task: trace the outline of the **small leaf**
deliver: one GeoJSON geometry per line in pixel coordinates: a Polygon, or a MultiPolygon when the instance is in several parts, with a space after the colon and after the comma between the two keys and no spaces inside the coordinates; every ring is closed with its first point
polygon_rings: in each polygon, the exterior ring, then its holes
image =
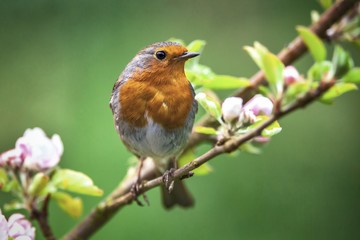
{"type": "Polygon", "coordinates": [[[235,89],[249,86],[250,84],[249,80],[245,78],[239,78],[227,75],[217,75],[212,78],[212,79],[208,81],[204,81],[203,86],[210,89],[235,89]]]}
{"type": "Polygon", "coordinates": [[[278,121],[276,121],[274,122],[263,130],[261,134],[262,134],[263,137],[271,137],[281,132],[282,129],[279,124],[278,121]]]}
{"type": "Polygon", "coordinates": [[[9,179],[6,170],[2,168],[0,168],[0,190],[5,192],[9,192],[13,190],[18,191],[20,191],[20,189],[19,185],[17,181],[13,179],[9,179]]]}
{"type": "Polygon", "coordinates": [[[11,211],[23,209],[25,208],[25,205],[22,203],[16,200],[14,200],[8,203],[4,204],[4,210],[7,211],[11,211]]]}
{"type": "Polygon", "coordinates": [[[342,79],[344,82],[351,83],[355,83],[359,84],[360,82],[360,68],[354,68],[350,70],[342,79]]]}
{"type": "Polygon", "coordinates": [[[324,9],[327,9],[331,7],[333,3],[333,0],[319,0],[319,1],[321,5],[324,9]]]}
{"type": "MultiPolygon", "coordinates": [[[[264,137],[270,137],[275,135],[281,132],[282,129],[277,121],[275,121],[264,129],[261,134],[264,137]]],[[[256,122],[249,126],[247,130],[251,130],[255,129],[269,119],[269,116],[264,115],[260,115],[256,117],[256,122]]]]}
{"type": "Polygon", "coordinates": [[[270,85],[273,86],[273,90],[278,94],[282,93],[283,85],[284,82],[283,79],[284,64],[273,54],[269,52],[263,55],[263,68],[265,75],[268,80],[270,85]]]}
{"type": "Polygon", "coordinates": [[[42,172],[39,172],[34,176],[32,181],[29,187],[29,193],[33,196],[39,196],[40,194],[46,186],[49,181],[49,177],[42,172]]]}
{"type": "Polygon", "coordinates": [[[320,81],[330,79],[333,77],[333,72],[334,72],[333,68],[333,64],[329,61],[321,61],[323,62],[318,62],[314,63],[312,67],[309,69],[308,74],[308,78],[312,80],[313,81],[320,81]]]}
{"type": "Polygon", "coordinates": [[[215,77],[215,73],[208,67],[204,65],[198,64],[194,65],[191,68],[186,66],[185,72],[187,77],[192,84],[198,85],[202,85],[203,83],[208,81],[214,78],[215,77]]]}
{"type": "Polygon", "coordinates": [[[51,180],[52,184],[56,187],[61,189],[70,191],[83,194],[95,196],[100,196],[104,193],[101,189],[94,185],[92,180],[88,176],[83,173],[68,169],[57,169],[51,180]]]}
{"type": "Polygon", "coordinates": [[[63,192],[56,192],[51,195],[51,196],[57,203],[61,209],[63,209],[66,213],[72,217],[76,218],[80,217],[83,211],[83,206],[82,201],[80,198],[76,197],[74,198],[68,194],[63,192]]]}
{"type": "Polygon", "coordinates": [[[240,151],[252,154],[259,154],[261,153],[261,149],[257,147],[256,147],[251,143],[247,142],[247,143],[242,144],[239,149],[240,151]]]}
{"type": "MultiPolygon", "coordinates": [[[[192,148],[181,155],[180,159],[178,161],[179,166],[181,167],[187,164],[196,158],[196,157],[194,154],[192,148]]],[[[208,174],[213,171],[212,167],[207,163],[204,164],[197,168],[192,171],[195,174],[199,176],[208,174]]]]}
{"type": "Polygon", "coordinates": [[[326,49],[323,43],[318,36],[313,33],[310,29],[302,26],[298,26],[297,29],[301,37],[308,48],[310,52],[314,59],[318,62],[324,61],[326,58],[326,49]]]}
{"type": "Polygon", "coordinates": [[[0,168],[0,188],[2,191],[4,187],[8,182],[9,181],[7,173],[5,170],[6,169],[0,168]]]}
{"type": "Polygon", "coordinates": [[[259,93],[269,98],[273,98],[273,96],[270,90],[267,86],[261,85],[257,88],[259,88],[259,93]]]}
{"type": "Polygon", "coordinates": [[[287,104],[300,97],[308,91],[310,87],[310,85],[308,81],[299,81],[301,82],[296,82],[289,85],[286,91],[285,99],[284,100],[285,104],[287,104]]]}
{"type": "Polygon", "coordinates": [[[195,126],[195,132],[208,135],[217,135],[217,133],[216,129],[209,127],[199,126],[195,126]]]}
{"type": "Polygon", "coordinates": [[[262,69],[263,65],[262,64],[262,57],[260,53],[253,47],[247,46],[245,46],[244,49],[250,56],[260,69],[262,69]]]}
{"type": "Polygon", "coordinates": [[[206,44],[206,41],[202,40],[195,40],[193,41],[187,45],[187,48],[189,52],[195,52],[202,53],[203,50],[206,44]]]}
{"type": "MultiPolygon", "coordinates": [[[[202,53],[204,48],[206,44],[206,42],[202,40],[194,40],[187,46],[187,50],[190,52],[197,52],[201,54],[202,53]]],[[[201,55],[197,57],[192,59],[191,61],[187,61],[187,64],[189,68],[191,68],[199,63],[200,57],[201,55]]]]}
{"type": "Polygon", "coordinates": [[[197,94],[195,98],[201,105],[205,110],[208,113],[215,118],[221,123],[221,114],[222,116],[220,104],[216,101],[207,96],[205,93],[201,92],[197,94]]]}
{"type": "Polygon", "coordinates": [[[346,83],[340,82],[338,83],[337,83],[332,87],[324,94],[322,96],[320,99],[321,102],[326,103],[332,103],[332,100],[335,98],[340,96],[345,93],[353,90],[357,90],[357,86],[355,84],[351,83],[346,83]]]}
{"type": "Polygon", "coordinates": [[[343,48],[338,45],[335,46],[335,47],[332,61],[335,69],[334,70],[335,74],[334,74],[336,78],[340,78],[344,75],[351,69],[354,67],[354,63],[349,53],[344,50],[343,48]]]}

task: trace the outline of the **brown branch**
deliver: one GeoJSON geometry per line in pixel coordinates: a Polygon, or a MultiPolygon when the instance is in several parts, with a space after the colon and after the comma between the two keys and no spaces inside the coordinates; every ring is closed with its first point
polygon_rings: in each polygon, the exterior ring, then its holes
{"type": "MultiPolygon", "coordinates": [[[[261,134],[261,131],[275,121],[296,110],[305,106],[314,101],[332,86],[334,82],[322,83],[317,89],[311,91],[301,98],[288,108],[275,114],[256,129],[238,138],[229,140],[222,145],[217,145],[201,156],[184,166],[174,172],[173,179],[180,179],[184,176],[187,176],[190,172],[208,161],[221,154],[231,152],[237,149],[242,144],[261,134]]],[[[94,209],[90,213],[86,218],[71,230],[64,238],[65,240],[80,239],[87,239],[107,222],[116,213],[126,205],[132,203],[133,199],[130,189],[136,178],[124,178],[121,184],[106,200],[102,202],[94,209]]],[[[324,37],[328,28],[340,19],[348,10],[352,8],[356,1],[344,0],[336,4],[322,15],[319,21],[310,27],[319,37],[324,37]]],[[[302,55],[306,50],[304,43],[297,37],[287,48],[280,52],[278,56],[287,65],[291,63],[302,55]]],[[[143,169],[141,179],[148,180],[140,189],[141,194],[153,188],[163,184],[162,177],[156,177],[154,174],[154,167],[148,166],[143,169]]],[[[263,74],[259,72],[251,78],[251,87],[246,88],[233,95],[248,98],[264,80],[263,74]]],[[[197,145],[205,140],[210,140],[200,134],[194,133],[191,138],[188,145],[190,147],[197,145]]],[[[208,117],[204,117],[198,125],[211,126],[216,126],[216,122],[208,117]]]]}
{"type": "Polygon", "coordinates": [[[48,194],[45,198],[41,210],[38,209],[35,202],[33,202],[31,212],[31,218],[36,220],[38,223],[44,237],[48,240],[54,240],[56,239],[48,222],[48,206],[50,198],[50,194],[48,194]]]}

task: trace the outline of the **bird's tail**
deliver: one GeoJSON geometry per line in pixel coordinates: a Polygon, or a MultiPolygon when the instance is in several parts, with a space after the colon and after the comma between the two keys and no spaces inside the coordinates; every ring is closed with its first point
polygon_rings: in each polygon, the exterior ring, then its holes
{"type": "Polygon", "coordinates": [[[186,187],[184,183],[180,180],[176,180],[174,183],[174,187],[172,191],[169,194],[169,192],[164,185],[162,188],[162,200],[163,204],[166,209],[170,209],[176,205],[178,205],[185,208],[192,207],[194,204],[194,200],[191,194],[186,187]]]}

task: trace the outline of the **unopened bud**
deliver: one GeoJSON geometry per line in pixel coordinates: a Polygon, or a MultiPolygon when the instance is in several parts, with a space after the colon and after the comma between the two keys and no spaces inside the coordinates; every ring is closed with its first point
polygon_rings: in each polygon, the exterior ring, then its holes
{"type": "Polygon", "coordinates": [[[288,85],[292,84],[301,80],[301,77],[299,73],[295,67],[293,66],[288,66],[284,69],[283,74],[284,80],[286,85],[288,85]]]}
{"type": "Polygon", "coordinates": [[[271,115],[273,109],[273,105],[272,101],[268,98],[265,97],[260,94],[257,94],[244,105],[244,110],[249,111],[251,111],[255,116],[262,115],[267,115],[267,116],[271,115]]]}
{"type": "Polygon", "coordinates": [[[228,123],[233,123],[239,120],[240,114],[242,110],[242,105],[243,101],[242,98],[236,97],[228,97],[230,98],[226,98],[222,105],[222,116],[225,122],[228,123]]]}

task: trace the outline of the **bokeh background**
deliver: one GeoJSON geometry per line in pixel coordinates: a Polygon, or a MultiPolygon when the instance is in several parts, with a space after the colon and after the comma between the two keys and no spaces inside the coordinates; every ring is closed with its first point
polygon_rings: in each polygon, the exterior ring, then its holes
{"type": "MultiPolygon", "coordinates": [[[[181,38],[188,42],[195,39],[203,39],[208,42],[200,62],[212,67],[216,73],[250,77],[258,69],[241,47],[252,44],[256,39],[276,53],[296,36],[295,25],[310,25],[310,10],[322,10],[316,0],[270,0],[175,1],[165,0],[139,1],[89,1],[56,0],[52,1],[0,0],[0,152],[13,147],[17,138],[22,135],[26,128],[40,126],[50,135],[57,133],[61,135],[66,149],[60,166],[85,172],[108,194],[124,176],[128,165],[127,160],[131,155],[125,149],[114,130],[112,116],[108,104],[113,84],[124,67],[139,49],[151,43],[174,37],[181,38]]],[[[152,206],[141,208],[135,205],[128,206],[95,235],[92,239],[359,239],[360,209],[359,201],[360,193],[359,127],[360,115],[358,108],[360,93],[354,92],[338,99],[334,105],[329,107],[317,103],[282,120],[283,132],[274,138],[261,155],[240,154],[236,157],[221,156],[210,163],[215,170],[208,176],[191,178],[187,183],[196,198],[196,206],[189,210],[175,209],[167,212],[161,208],[158,188],[148,194],[152,206]]],[[[51,204],[50,220],[57,236],[61,236],[80,220],[70,218],[55,205],[51,204]]],[[[102,198],[84,197],[86,214],[102,198]]],[[[306,56],[294,65],[304,71],[311,65],[311,58],[306,56]]],[[[11,198],[7,195],[0,193],[0,205],[11,198]]],[[[360,64],[358,52],[352,48],[356,63],[360,64]]],[[[199,153],[210,147],[205,145],[199,153]]],[[[37,239],[43,239],[38,231],[37,239]]]]}

